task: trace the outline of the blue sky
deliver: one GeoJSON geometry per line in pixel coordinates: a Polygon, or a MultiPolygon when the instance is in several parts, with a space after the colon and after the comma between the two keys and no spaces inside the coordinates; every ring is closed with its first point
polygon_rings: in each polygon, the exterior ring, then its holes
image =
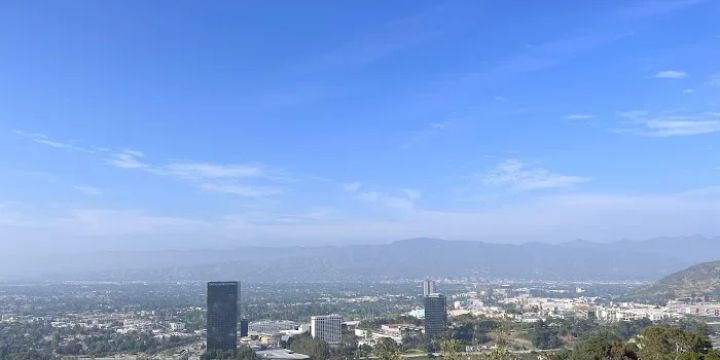
{"type": "Polygon", "coordinates": [[[9,1],[0,5],[0,237],[8,251],[24,252],[28,250],[210,248],[259,245],[375,243],[420,236],[500,242],[642,239],[655,236],[720,235],[720,43],[719,2],[694,0],[642,1],[457,1],[412,1],[202,2],[198,1],[9,1]]]}

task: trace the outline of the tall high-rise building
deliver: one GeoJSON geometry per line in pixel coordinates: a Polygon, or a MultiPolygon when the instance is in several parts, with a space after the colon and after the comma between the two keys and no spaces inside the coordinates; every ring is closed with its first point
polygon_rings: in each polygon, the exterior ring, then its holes
{"type": "Polygon", "coordinates": [[[341,343],[342,333],[342,316],[333,314],[332,315],[318,316],[311,316],[311,333],[312,337],[324,341],[332,346],[338,345],[341,343]]]}
{"type": "Polygon", "coordinates": [[[428,339],[433,339],[443,334],[447,328],[447,322],[446,299],[444,295],[440,294],[430,294],[424,297],[425,327],[425,334],[428,339]]]}
{"type": "Polygon", "coordinates": [[[230,352],[235,353],[237,348],[238,301],[239,295],[239,282],[232,281],[230,282],[208,282],[207,287],[207,351],[212,352],[230,352]]]}
{"type": "Polygon", "coordinates": [[[240,324],[240,336],[243,337],[247,337],[249,332],[249,320],[247,319],[241,319],[240,324]]]}
{"type": "Polygon", "coordinates": [[[429,280],[424,280],[423,285],[423,295],[426,296],[436,293],[436,290],[435,281],[431,280],[427,279],[429,280]]]}

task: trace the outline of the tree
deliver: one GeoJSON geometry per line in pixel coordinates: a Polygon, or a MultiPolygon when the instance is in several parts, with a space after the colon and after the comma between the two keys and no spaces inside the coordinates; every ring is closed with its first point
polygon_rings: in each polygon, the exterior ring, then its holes
{"type": "Polygon", "coordinates": [[[562,344],[562,342],[558,336],[558,331],[549,327],[548,324],[541,320],[534,323],[534,325],[530,335],[530,340],[532,341],[533,345],[540,349],[554,349],[560,347],[562,344]]]}
{"type": "Polygon", "coordinates": [[[597,333],[590,336],[576,345],[570,357],[571,360],[637,360],[638,357],[633,348],[624,344],[618,336],[608,333],[597,333]]]}
{"type": "Polygon", "coordinates": [[[473,336],[473,344],[484,344],[491,341],[492,339],[489,335],[489,333],[497,329],[499,325],[497,321],[491,320],[482,320],[475,325],[473,336]]]}
{"type": "Polygon", "coordinates": [[[441,350],[443,359],[448,360],[459,360],[463,359],[463,355],[460,353],[461,349],[461,344],[458,340],[454,339],[446,340],[441,342],[441,350]]]}
{"type": "Polygon", "coordinates": [[[402,351],[406,351],[414,349],[425,349],[427,342],[427,340],[423,334],[404,334],[402,338],[402,342],[400,346],[402,351]]]}
{"type": "Polygon", "coordinates": [[[706,338],[685,330],[675,327],[649,327],[643,331],[639,337],[640,357],[645,360],[678,360],[682,358],[692,359],[696,356],[701,356],[709,353],[712,348],[710,341],[706,338]],[[696,352],[696,355],[691,354],[696,352]]]}
{"type": "Polygon", "coordinates": [[[500,322],[495,331],[496,337],[495,349],[487,356],[487,360],[515,360],[518,358],[513,354],[512,354],[508,348],[507,331],[507,326],[506,322],[500,322]]]}
{"type": "Polygon", "coordinates": [[[392,338],[384,337],[378,340],[376,344],[374,349],[376,353],[379,352],[388,352],[399,351],[399,346],[392,338]]]}
{"type": "Polygon", "coordinates": [[[517,360],[517,357],[508,350],[507,347],[503,346],[497,348],[487,356],[488,360],[517,360]]]}
{"type": "Polygon", "coordinates": [[[468,344],[472,343],[475,336],[475,328],[474,324],[470,323],[465,323],[456,326],[448,331],[450,339],[458,340],[463,343],[468,344]]]}
{"type": "Polygon", "coordinates": [[[638,335],[645,329],[652,326],[652,321],[644,317],[643,319],[631,321],[624,321],[617,323],[616,327],[618,334],[622,339],[626,341],[633,337],[638,335]]]}
{"type": "Polygon", "coordinates": [[[289,341],[289,347],[292,351],[310,356],[314,360],[327,360],[330,354],[330,349],[327,343],[318,339],[314,339],[309,333],[305,333],[291,337],[289,341]]]}
{"type": "Polygon", "coordinates": [[[257,356],[255,352],[248,346],[242,345],[244,346],[240,346],[237,352],[235,359],[240,360],[256,360],[257,356]]]}
{"type": "Polygon", "coordinates": [[[597,329],[598,325],[594,321],[587,319],[579,319],[575,317],[563,320],[558,320],[561,324],[559,331],[557,333],[561,336],[571,336],[576,339],[580,338],[584,338],[590,335],[593,331],[597,329]]]}
{"type": "Polygon", "coordinates": [[[366,344],[363,344],[358,346],[353,357],[353,359],[358,360],[366,358],[372,353],[372,347],[366,344]]]}
{"type": "Polygon", "coordinates": [[[353,332],[343,332],[342,334],[341,343],[339,347],[331,351],[333,355],[340,355],[346,358],[352,356],[356,351],[358,347],[358,342],[356,337],[353,332]]]}
{"type": "Polygon", "coordinates": [[[398,345],[395,341],[389,338],[381,338],[375,347],[375,354],[379,360],[401,360],[402,358],[400,354],[398,345]]]}

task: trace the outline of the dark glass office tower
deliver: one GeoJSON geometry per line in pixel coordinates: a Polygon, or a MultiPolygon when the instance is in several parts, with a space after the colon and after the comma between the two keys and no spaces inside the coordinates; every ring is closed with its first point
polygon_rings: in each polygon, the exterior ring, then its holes
{"type": "Polygon", "coordinates": [[[447,328],[447,323],[446,300],[444,295],[438,294],[431,294],[424,297],[425,327],[425,335],[430,340],[443,334],[447,328]]]}
{"type": "Polygon", "coordinates": [[[240,336],[243,337],[247,337],[249,332],[249,320],[247,319],[241,319],[240,324],[240,336]]]}
{"type": "Polygon", "coordinates": [[[239,282],[209,282],[207,285],[207,352],[230,352],[235,353],[237,346],[238,301],[239,293],[239,282]]]}

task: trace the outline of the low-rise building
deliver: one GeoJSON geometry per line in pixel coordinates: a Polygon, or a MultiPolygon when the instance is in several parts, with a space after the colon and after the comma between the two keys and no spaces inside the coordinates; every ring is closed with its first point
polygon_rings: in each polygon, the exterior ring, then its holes
{"type": "Polygon", "coordinates": [[[262,350],[256,352],[257,357],[261,359],[274,360],[307,360],[311,358],[307,355],[296,353],[287,349],[273,349],[271,350],[262,350]]]}

